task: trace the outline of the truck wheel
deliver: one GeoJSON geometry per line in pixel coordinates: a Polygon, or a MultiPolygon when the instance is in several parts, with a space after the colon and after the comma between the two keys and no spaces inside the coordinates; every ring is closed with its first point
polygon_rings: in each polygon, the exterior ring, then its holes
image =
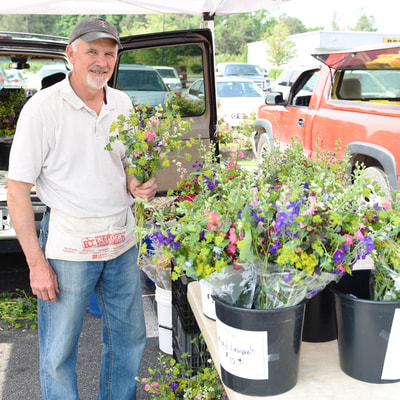
{"type": "Polygon", "coordinates": [[[257,157],[258,165],[261,165],[266,155],[270,153],[272,150],[271,144],[269,139],[267,135],[263,134],[260,138],[258,143],[257,150],[257,157]]]}
{"type": "Polygon", "coordinates": [[[380,197],[377,193],[373,193],[372,197],[368,200],[376,202],[380,204],[390,201],[392,198],[392,193],[388,178],[385,172],[381,169],[377,167],[367,167],[365,170],[365,176],[370,178],[371,182],[376,182],[380,188],[380,192],[384,193],[384,197],[380,197]]]}

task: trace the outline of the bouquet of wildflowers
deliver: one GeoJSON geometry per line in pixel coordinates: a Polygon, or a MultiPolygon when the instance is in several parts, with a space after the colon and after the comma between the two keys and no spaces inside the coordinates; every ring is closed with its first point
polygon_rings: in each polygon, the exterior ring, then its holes
{"type": "MultiPolygon", "coordinates": [[[[319,151],[314,161],[305,157],[301,144],[294,143],[284,150],[276,148],[257,172],[243,170],[234,159],[225,163],[205,162],[192,176],[180,183],[182,199],[178,206],[183,216],[175,227],[165,227],[161,223],[153,238],[176,259],[176,265],[173,278],[184,272],[189,276],[199,279],[211,278],[233,266],[233,270],[243,269],[243,278],[250,282],[249,271],[256,271],[258,281],[253,306],[257,308],[276,308],[294,305],[322,289],[332,280],[337,280],[346,272],[351,272],[352,265],[359,259],[365,258],[374,248],[374,231],[371,225],[373,214],[373,205],[366,200],[372,190],[367,184],[361,168],[355,169],[352,183],[347,175],[348,158],[340,160],[330,153],[319,151]],[[250,263],[256,268],[247,268],[250,263]]],[[[219,294],[233,287],[224,279],[222,285],[214,291],[219,294]]],[[[240,286],[248,292],[248,283],[242,282],[240,286]]]]}
{"type": "Polygon", "coordinates": [[[176,209],[179,216],[178,224],[171,226],[159,222],[155,231],[151,236],[152,240],[166,252],[174,257],[176,263],[172,278],[176,279],[183,271],[190,277],[197,279],[208,278],[215,271],[219,272],[226,266],[234,264],[240,254],[236,244],[239,240],[235,225],[241,222],[237,211],[245,207],[246,200],[241,190],[243,180],[252,179],[251,175],[242,169],[238,161],[239,154],[234,153],[231,160],[219,163],[214,157],[213,152],[206,152],[204,162],[194,164],[195,171],[187,178],[177,184],[180,191],[180,200],[176,209]]]}
{"type": "MultiPolygon", "coordinates": [[[[154,176],[154,172],[170,166],[170,158],[172,154],[175,160],[181,158],[181,152],[184,148],[192,146],[196,139],[191,138],[185,141],[181,138],[191,130],[191,121],[183,119],[179,113],[179,107],[167,103],[165,109],[160,107],[152,108],[148,105],[135,105],[130,111],[129,116],[120,115],[111,125],[110,132],[116,135],[111,136],[105,149],[112,151],[112,142],[119,141],[126,147],[125,155],[127,160],[126,169],[129,174],[134,175],[139,182],[144,183],[154,176]]],[[[136,230],[139,237],[139,247],[140,249],[145,217],[145,202],[140,199],[135,199],[135,205],[134,209],[136,222],[136,230]]],[[[185,157],[190,160],[190,154],[186,153],[185,157]]]]}
{"type": "Polygon", "coordinates": [[[394,201],[390,203],[375,207],[375,214],[372,219],[374,228],[376,229],[376,234],[375,249],[371,256],[374,261],[375,267],[371,274],[370,299],[377,301],[400,301],[400,192],[394,193],[394,201]]]}
{"type": "Polygon", "coordinates": [[[248,228],[243,239],[241,259],[255,258],[261,265],[255,303],[255,308],[274,308],[294,305],[306,298],[314,295],[332,280],[338,280],[346,272],[351,272],[352,265],[359,259],[364,259],[374,248],[374,239],[373,230],[370,224],[372,205],[367,201],[370,191],[361,169],[356,169],[353,173],[353,182],[347,176],[348,158],[338,160],[334,154],[320,150],[314,160],[305,157],[301,144],[294,143],[283,151],[278,148],[269,155],[260,169],[251,209],[242,216],[248,228]]]}

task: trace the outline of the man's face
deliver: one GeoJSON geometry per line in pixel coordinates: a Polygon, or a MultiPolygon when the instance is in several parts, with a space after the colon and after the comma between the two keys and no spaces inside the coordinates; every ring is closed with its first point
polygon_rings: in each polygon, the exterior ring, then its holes
{"type": "Polygon", "coordinates": [[[78,79],[81,84],[86,85],[90,88],[95,89],[100,89],[106,85],[112,74],[116,62],[118,46],[114,40],[105,38],[89,42],[86,42],[79,39],[76,47],[68,46],[67,51],[68,56],[73,67],[73,75],[75,75],[75,79],[78,79]]]}

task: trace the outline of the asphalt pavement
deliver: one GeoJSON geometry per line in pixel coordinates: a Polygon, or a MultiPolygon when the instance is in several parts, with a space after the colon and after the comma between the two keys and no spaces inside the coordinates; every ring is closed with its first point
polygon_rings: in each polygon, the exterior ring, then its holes
{"type": "MultiPolygon", "coordinates": [[[[0,320],[0,400],[41,400],[41,395],[39,375],[39,359],[38,336],[37,330],[9,329],[5,323],[0,320]]],[[[78,387],[81,400],[95,400],[97,395],[99,371],[102,345],[101,340],[101,319],[91,315],[88,310],[85,320],[79,344],[79,350],[77,367],[78,381],[78,387]]],[[[158,325],[155,300],[155,288],[142,272],[142,279],[143,301],[145,313],[147,333],[147,341],[139,374],[139,378],[148,377],[148,367],[155,367],[160,350],[158,339],[158,325]]],[[[7,290],[12,291],[18,288],[30,292],[28,268],[22,255],[2,255],[0,265],[0,293],[7,290]]],[[[144,390],[143,385],[138,384],[137,400],[147,400],[151,397],[144,390]]]]}

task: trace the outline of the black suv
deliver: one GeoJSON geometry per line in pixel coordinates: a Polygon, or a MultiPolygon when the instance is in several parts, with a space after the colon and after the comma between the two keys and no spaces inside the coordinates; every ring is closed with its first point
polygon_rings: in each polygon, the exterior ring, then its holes
{"type": "MultiPolygon", "coordinates": [[[[187,137],[201,138],[204,144],[208,145],[215,140],[216,134],[217,114],[213,52],[211,33],[207,28],[187,31],[176,31],[126,37],[121,38],[122,47],[119,51],[119,56],[115,71],[108,85],[118,88],[119,65],[152,65],[174,66],[192,59],[194,63],[203,67],[201,75],[205,83],[204,107],[185,107],[185,116],[192,118],[192,130],[187,137]]],[[[68,39],[53,36],[4,32],[0,32],[0,69],[17,69],[23,77],[25,83],[23,89],[27,97],[32,96],[38,91],[61,78],[65,78],[65,74],[70,68],[65,51],[68,39]],[[44,79],[40,79],[40,72],[44,70],[55,72],[44,79]]],[[[0,129],[0,209],[2,222],[0,226],[0,252],[8,252],[20,250],[8,211],[6,200],[7,185],[8,154],[12,140],[4,140],[0,129]]],[[[176,183],[179,178],[179,173],[170,168],[157,174],[158,187],[161,195],[165,193],[170,189],[176,189],[176,183]]],[[[39,226],[44,206],[32,191],[37,229],[39,226]]],[[[9,89],[0,83],[0,102],[7,102],[12,91],[22,89],[14,87],[9,89]]],[[[193,158],[198,159],[198,148],[192,148],[193,158]]],[[[182,161],[185,167],[192,169],[191,162],[182,161]]],[[[196,77],[200,74],[196,70],[196,77]]]]}

